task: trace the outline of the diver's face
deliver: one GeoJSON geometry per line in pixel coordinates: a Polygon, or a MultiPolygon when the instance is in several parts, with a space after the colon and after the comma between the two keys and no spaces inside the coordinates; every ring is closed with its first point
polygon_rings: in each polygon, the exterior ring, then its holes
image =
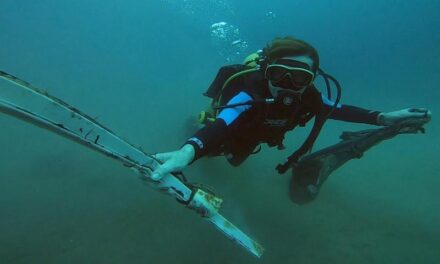
{"type": "Polygon", "coordinates": [[[313,81],[314,77],[314,73],[310,71],[313,64],[313,60],[308,56],[288,56],[280,58],[273,63],[268,65],[268,68],[266,72],[266,77],[268,80],[268,84],[271,95],[276,99],[280,93],[302,94],[305,90],[313,81]],[[271,74],[270,70],[273,69],[277,70],[277,68],[280,69],[282,73],[276,72],[272,74],[276,78],[268,78],[267,75],[271,74]],[[278,68],[277,65],[282,66],[278,68]],[[289,71],[290,68],[293,71],[289,71]]]}

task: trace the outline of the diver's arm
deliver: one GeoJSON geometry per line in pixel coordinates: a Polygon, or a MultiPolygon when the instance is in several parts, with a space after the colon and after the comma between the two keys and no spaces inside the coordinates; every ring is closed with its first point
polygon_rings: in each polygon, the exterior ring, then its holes
{"type": "MultiPolygon", "coordinates": [[[[246,111],[252,106],[250,105],[242,105],[228,108],[224,108],[219,114],[217,118],[213,123],[209,124],[205,127],[196,132],[194,136],[189,139],[186,143],[192,145],[195,149],[195,154],[194,161],[205,155],[218,149],[223,143],[227,137],[230,126],[246,111]]],[[[233,105],[247,102],[252,100],[251,96],[245,92],[242,91],[230,99],[226,105],[233,105]]]]}
{"type": "Polygon", "coordinates": [[[155,158],[163,163],[153,171],[151,178],[156,181],[161,179],[165,175],[172,172],[179,172],[196,160],[210,152],[221,144],[226,134],[227,127],[225,122],[221,119],[218,119],[211,124],[197,131],[194,136],[187,140],[187,142],[178,150],[154,155],[155,158]]]}
{"type": "MultiPolygon", "coordinates": [[[[187,140],[181,149],[171,152],[155,154],[155,157],[163,163],[153,171],[151,178],[154,180],[159,180],[168,173],[181,171],[191,163],[209,153],[218,149],[223,143],[228,136],[230,125],[244,112],[253,106],[250,105],[241,105],[223,109],[214,122],[197,131],[194,136],[187,140]]],[[[253,99],[246,92],[240,92],[226,104],[229,105],[246,102],[253,99]]]]}
{"type": "MultiPolygon", "coordinates": [[[[369,124],[373,125],[386,126],[391,126],[403,120],[414,119],[422,119],[428,122],[431,118],[431,113],[428,109],[424,108],[408,108],[390,112],[382,112],[369,110],[362,108],[354,106],[348,105],[342,105],[338,104],[330,114],[329,118],[348,122],[369,124]]],[[[323,97],[323,101],[324,105],[327,110],[332,110],[334,103],[323,97]]]]}
{"type": "Polygon", "coordinates": [[[329,117],[331,119],[349,122],[358,123],[370,124],[375,125],[380,125],[378,121],[379,117],[382,113],[378,111],[369,110],[355,106],[342,104],[338,104],[335,108],[333,102],[329,100],[324,96],[322,96],[322,100],[323,104],[327,111],[332,111],[329,117]]]}
{"type": "Polygon", "coordinates": [[[202,157],[218,148],[224,141],[226,137],[227,133],[227,125],[223,119],[217,118],[214,122],[209,124],[195,133],[194,136],[188,139],[185,144],[190,145],[194,148],[195,154],[191,162],[192,162],[202,157]]]}
{"type": "Polygon", "coordinates": [[[381,125],[378,121],[378,117],[382,112],[369,110],[362,108],[358,107],[349,105],[340,105],[334,109],[334,111],[330,114],[329,118],[332,119],[349,122],[357,123],[361,123],[375,125],[381,125]]]}

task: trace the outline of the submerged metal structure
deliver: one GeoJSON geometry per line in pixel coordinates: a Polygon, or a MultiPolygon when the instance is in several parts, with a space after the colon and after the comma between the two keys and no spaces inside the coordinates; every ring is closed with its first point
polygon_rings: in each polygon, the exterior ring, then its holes
{"type": "Polygon", "coordinates": [[[63,101],[34,86],[27,82],[0,70],[0,78],[9,83],[8,85],[0,85],[0,112],[4,113],[45,129],[96,151],[109,157],[140,174],[147,183],[153,188],[169,195],[213,224],[229,238],[257,257],[261,257],[264,251],[263,247],[222,216],[219,212],[222,200],[214,194],[188,182],[179,174],[172,173],[167,175],[158,181],[153,181],[150,177],[151,172],[161,163],[152,156],[146,153],[124,140],[89,116],[63,101]]]}

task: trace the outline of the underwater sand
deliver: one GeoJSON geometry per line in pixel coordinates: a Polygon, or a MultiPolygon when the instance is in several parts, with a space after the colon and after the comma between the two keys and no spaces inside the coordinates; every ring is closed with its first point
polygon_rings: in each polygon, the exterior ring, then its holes
{"type": "MultiPolygon", "coordinates": [[[[275,35],[293,34],[309,40],[318,47],[325,69],[338,77],[345,89],[343,102],[386,111],[412,106],[430,107],[435,116],[424,135],[401,135],[368,151],[362,159],[352,161],[331,175],[315,202],[301,207],[290,202],[287,190],[289,175],[279,175],[273,170],[306,136],[305,130],[290,134],[287,139],[288,150],[281,152],[265,147],[259,155],[253,156],[240,168],[232,168],[221,158],[200,160],[186,170],[188,179],[210,185],[224,201],[221,213],[266,247],[266,251],[260,261],[228,240],[210,224],[171,199],[148,188],[130,170],[95,152],[5,115],[0,115],[0,263],[312,263],[440,263],[440,195],[438,191],[440,165],[438,156],[440,152],[438,90],[440,64],[438,3],[434,1],[388,3],[347,3],[342,1],[331,10],[324,2],[280,4],[272,9],[278,16],[277,20],[266,24],[245,20],[241,6],[253,4],[249,1],[231,2],[223,18],[232,21],[248,34],[250,49],[260,48],[275,35]],[[299,10],[305,10],[290,18],[286,10],[299,10]],[[321,15],[322,23],[315,21],[312,15],[321,15]],[[295,26],[300,22],[309,25],[305,28],[295,26]]],[[[224,9],[218,9],[215,18],[198,16],[195,21],[184,13],[160,4],[142,4],[137,1],[96,3],[59,3],[51,1],[24,4],[6,0],[0,12],[0,26],[0,68],[43,88],[89,114],[124,138],[150,152],[168,151],[179,147],[193,130],[186,121],[209,102],[200,96],[224,61],[212,48],[209,37],[209,24],[219,19],[224,9]]],[[[329,121],[315,149],[335,143],[342,130],[358,130],[367,127],[329,121]]],[[[253,5],[255,13],[267,11],[267,3],[253,5]]]]}

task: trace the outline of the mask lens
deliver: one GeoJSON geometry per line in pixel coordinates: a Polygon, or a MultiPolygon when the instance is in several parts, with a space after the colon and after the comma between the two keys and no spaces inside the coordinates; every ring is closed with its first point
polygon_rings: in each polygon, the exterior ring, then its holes
{"type": "Polygon", "coordinates": [[[270,65],[266,71],[266,78],[272,81],[273,85],[286,89],[298,90],[302,88],[311,84],[314,78],[314,74],[305,69],[288,67],[281,65],[270,65]]]}
{"type": "Polygon", "coordinates": [[[273,67],[268,68],[266,73],[266,77],[270,80],[274,82],[278,82],[282,80],[289,72],[288,69],[281,67],[271,66],[273,67]]]}
{"type": "Polygon", "coordinates": [[[313,75],[305,71],[300,70],[296,70],[291,72],[292,79],[294,83],[296,86],[300,86],[302,87],[310,85],[313,79],[313,75]]]}
{"type": "Polygon", "coordinates": [[[278,87],[286,89],[294,90],[298,90],[299,88],[300,87],[296,88],[293,84],[293,82],[289,74],[285,74],[283,78],[278,81],[272,81],[272,84],[278,87]]]}

